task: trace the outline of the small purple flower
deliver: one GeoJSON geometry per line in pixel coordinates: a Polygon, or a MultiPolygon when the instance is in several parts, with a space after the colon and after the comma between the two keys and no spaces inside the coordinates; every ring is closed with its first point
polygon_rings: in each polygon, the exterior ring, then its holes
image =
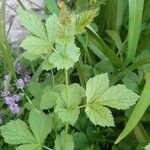
{"type": "Polygon", "coordinates": [[[31,78],[29,75],[25,75],[24,80],[25,84],[28,84],[30,82],[31,78]]]}
{"type": "Polygon", "coordinates": [[[18,79],[16,84],[18,89],[23,88],[24,88],[25,84],[24,80],[22,79],[18,79]]]}
{"type": "Polygon", "coordinates": [[[8,91],[4,91],[2,92],[1,93],[1,97],[11,96],[10,95],[12,94],[8,91]]]}
{"type": "Polygon", "coordinates": [[[13,97],[9,96],[4,98],[5,102],[5,104],[9,105],[9,106],[15,103],[15,99],[14,101],[13,97]]]}
{"type": "Polygon", "coordinates": [[[20,106],[19,108],[18,104],[15,103],[9,106],[9,107],[13,114],[18,114],[20,111],[20,106]]]}

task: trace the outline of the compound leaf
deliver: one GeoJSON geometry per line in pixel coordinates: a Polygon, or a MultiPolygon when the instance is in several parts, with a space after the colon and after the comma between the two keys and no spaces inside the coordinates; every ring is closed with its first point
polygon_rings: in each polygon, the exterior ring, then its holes
{"type": "Polygon", "coordinates": [[[98,75],[93,78],[92,78],[87,81],[86,90],[87,103],[86,110],[85,110],[87,115],[90,119],[95,125],[108,126],[114,126],[113,115],[112,117],[111,112],[108,108],[104,107],[105,106],[106,106],[118,109],[126,109],[130,107],[128,106],[134,105],[137,100],[138,100],[139,96],[131,90],[127,89],[124,85],[118,85],[110,87],[109,86],[109,82],[108,75],[106,74],[100,74],[102,75],[98,75]]]}

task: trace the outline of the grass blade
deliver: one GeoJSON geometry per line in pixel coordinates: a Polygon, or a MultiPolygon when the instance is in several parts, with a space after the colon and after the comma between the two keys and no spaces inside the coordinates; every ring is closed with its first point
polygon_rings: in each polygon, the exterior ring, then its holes
{"type": "Polygon", "coordinates": [[[129,17],[128,34],[128,41],[127,56],[125,65],[126,64],[127,64],[134,60],[136,53],[136,51],[138,43],[140,32],[141,27],[142,17],[143,10],[144,0],[129,0],[129,17]]]}
{"type": "Polygon", "coordinates": [[[107,46],[105,42],[99,37],[97,33],[96,33],[89,27],[88,26],[87,30],[89,34],[89,39],[90,41],[94,41],[94,40],[98,42],[94,43],[99,45],[97,45],[104,55],[108,57],[110,60],[116,67],[121,68],[123,63],[122,62],[120,59],[111,48],[107,46]]]}
{"type": "Polygon", "coordinates": [[[5,12],[6,0],[4,0],[0,9],[0,48],[2,51],[4,58],[5,61],[7,65],[8,69],[9,72],[11,76],[13,76],[14,79],[16,79],[16,75],[13,63],[13,59],[11,54],[9,44],[8,46],[7,39],[5,25],[5,12]]]}
{"type": "Polygon", "coordinates": [[[116,144],[118,143],[123,139],[133,130],[140,120],[143,115],[150,104],[150,99],[149,101],[150,93],[149,91],[150,87],[150,72],[148,72],[148,74],[147,72],[145,76],[146,80],[146,83],[143,90],[140,98],[133,111],[124,129],[117,139],[115,143],[116,144]]]}

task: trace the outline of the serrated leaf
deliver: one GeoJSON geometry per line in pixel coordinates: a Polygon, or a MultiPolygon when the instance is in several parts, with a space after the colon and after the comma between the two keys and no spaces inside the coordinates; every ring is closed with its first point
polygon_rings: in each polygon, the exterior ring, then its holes
{"type": "Polygon", "coordinates": [[[41,96],[40,108],[43,109],[48,109],[54,107],[56,105],[57,97],[60,95],[58,93],[53,90],[50,86],[47,86],[43,91],[42,98],[41,96]]]}
{"type": "Polygon", "coordinates": [[[43,23],[42,24],[41,18],[37,16],[31,12],[26,10],[24,10],[20,8],[19,10],[19,14],[21,22],[21,24],[33,34],[40,38],[45,39],[47,39],[46,30],[43,23]]]}
{"type": "Polygon", "coordinates": [[[85,32],[85,27],[91,23],[93,20],[95,16],[96,18],[97,12],[96,8],[95,10],[91,10],[82,12],[81,14],[77,15],[76,26],[76,33],[79,33],[77,34],[84,32],[85,32]]]}
{"type": "Polygon", "coordinates": [[[35,54],[36,57],[36,55],[39,56],[43,54],[47,54],[45,53],[51,52],[51,46],[52,46],[50,42],[46,40],[41,39],[37,37],[32,36],[28,36],[25,40],[24,39],[21,45],[21,47],[28,51],[29,52],[35,54]]]}
{"type": "Polygon", "coordinates": [[[22,145],[16,148],[16,150],[42,150],[42,146],[39,144],[28,144],[26,145],[22,145]]]}
{"type": "Polygon", "coordinates": [[[49,58],[49,62],[53,64],[56,68],[57,66],[58,71],[60,69],[64,69],[64,68],[68,70],[69,68],[73,67],[73,66],[79,59],[80,54],[79,51],[79,47],[78,49],[74,43],[69,43],[71,44],[60,44],[62,45],[58,44],[56,46],[56,52],[52,53],[50,57],[49,58]]]}
{"type": "Polygon", "coordinates": [[[19,119],[18,119],[14,121],[11,121],[5,125],[0,128],[2,136],[4,137],[4,141],[7,143],[12,144],[33,144],[37,141],[36,140],[33,136],[28,128],[28,127],[25,122],[19,119]]]}
{"type": "Polygon", "coordinates": [[[47,19],[46,23],[46,27],[49,41],[53,44],[56,38],[58,27],[59,22],[58,17],[54,14],[52,15],[47,19]]]}
{"type": "Polygon", "coordinates": [[[90,105],[86,107],[85,111],[87,115],[94,124],[95,125],[99,125],[104,127],[106,126],[110,127],[108,126],[114,126],[114,120],[110,110],[108,108],[101,106],[103,105],[99,105],[96,103],[90,103],[92,104],[88,104],[90,105]]]}
{"type": "Polygon", "coordinates": [[[100,74],[102,75],[98,75],[93,78],[89,79],[86,86],[86,90],[87,104],[85,112],[86,110],[87,115],[90,119],[95,125],[108,126],[114,126],[113,115],[112,117],[111,112],[108,108],[104,107],[105,106],[106,106],[118,109],[127,109],[137,101],[139,97],[137,94],[132,91],[128,89],[123,85],[118,85],[111,87],[109,87],[109,82],[108,75],[106,74],[100,74]]]}
{"type": "Polygon", "coordinates": [[[100,74],[102,75],[98,75],[93,78],[91,78],[87,81],[86,90],[86,94],[88,103],[93,102],[93,101],[98,99],[98,98],[102,96],[102,95],[109,87],[109,82],[108,75],[106,74],[100,74]]]}
{"type": "Polygon", "coordinates": [[[135,104],[139,97],[138,95],[131,90],[128,89],[124,86],[126,85],[115,85],[117,86],[113,86],[106,90],[108,91],[104,92],[102,96],[97,100],[96,101],[96,102],[101,104],[102,105],[107,106],[118,109],[127,109],[131,106],[135,104]]]}
{"type": "Polygon", "coordinates": [[[29,124],[32,131],[34,135],[39,143],[44,143],[45,140],[48,134],[51,132],[52,128],[52,120],[50,116],[48,115],[46,115],[42,112],[38,112],[34,110],[33,109],[30,113],[29,118],[29,124]]]}
{"type": "Polygon", "coordinates": [[[150,150],[150,142],[145,148],[145,150],[150,150]]]}
{"type": "Polygon", "coordinates": [[[58,134],[55,141],[55,149],[58,150],[73,150],[74,148],[74,146],[73,135],[71,135],[67,133],[66,133],[63,131],[60,135],[58,134]]]}
{"type": "Polygon", "coordinates": [[[82,99],[82,97],[86,96],[85,95],[85,92],[83,88],[77,84],[73,84],[68,87],[67,95],[66,92],[66,88],[63,89],[61,93],[61,97],[60,95],[57,100],[57,105],[55,110],[56,114],[57,112],[59,117],[63,122],[67,122],[71,124],[74,124],[78,118],[80,111],[78,107],[78,106],[80,103],[82,99]]]}

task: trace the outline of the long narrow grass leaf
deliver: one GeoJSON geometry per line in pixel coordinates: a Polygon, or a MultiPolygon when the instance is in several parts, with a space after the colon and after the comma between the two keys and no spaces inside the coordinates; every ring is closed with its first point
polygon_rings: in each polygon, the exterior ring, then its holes
{"type": "Polygon", "coordinates": [[[128,40],[127,57],[126,64],[127,64],[134,60],[136,53],[138,43],[141,27],[142,16],[143,10],[144,0],[129,0],[129,17],[128,34],[128,40]]]}
{"type": "Polygon", "coordinates": [[[121,68],[123,63],[122,62],[120,59],[111,48],[107,46],[107,44],[103,41],[99,35],[95,33],[92,29],[88,27],[87,30],[89,34],[89,39],[90,41],[95,40],[97,41],[98,45],[97,45],[101,51],[102,51],[104,55],[108,57],[110,60],[116,67],[121,68]]]}

